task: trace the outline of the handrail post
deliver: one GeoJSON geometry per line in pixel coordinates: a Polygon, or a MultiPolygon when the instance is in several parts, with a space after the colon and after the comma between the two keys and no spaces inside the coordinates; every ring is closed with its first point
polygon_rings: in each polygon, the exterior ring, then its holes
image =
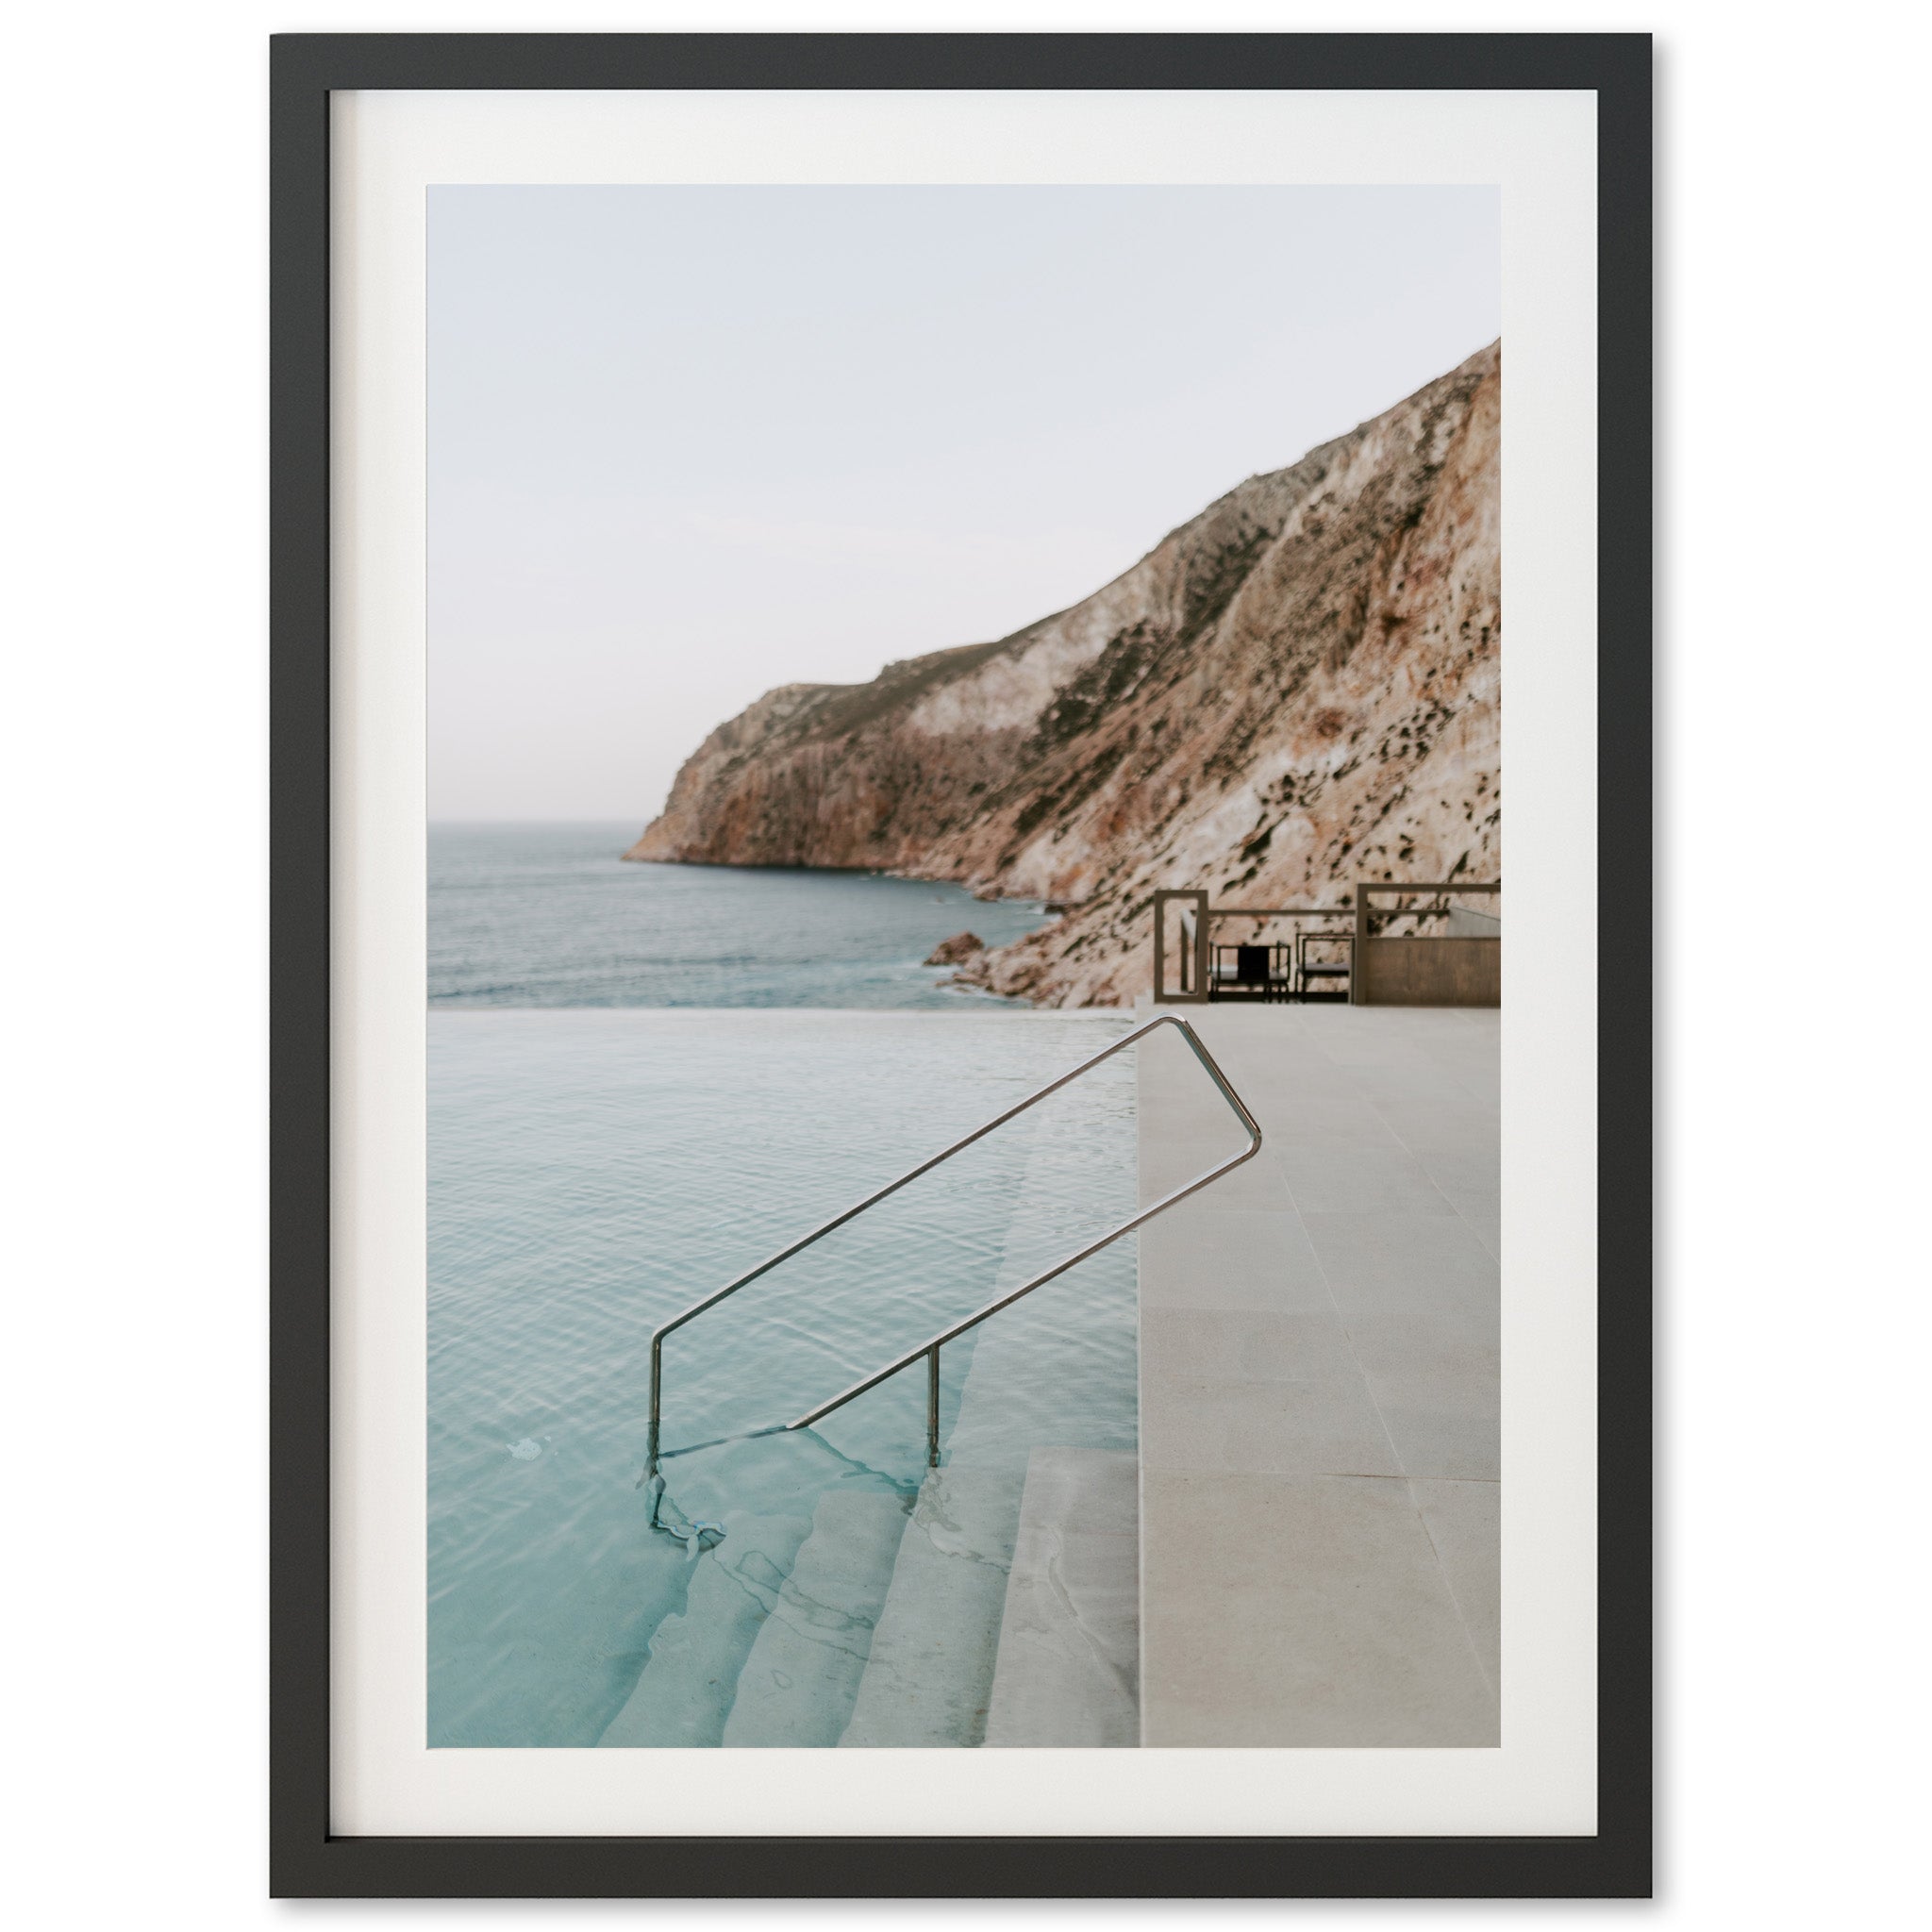
{"type": "Polygon", "coordinates": [[[661,1374],[661,1334],[654,1334],[651,1344],[649,1411],[647,1440],[646,1480],[657,1474],[659,1461],[661,1374]]]}
{"type": "Polygon", "coordinates": [[[927,1462],[929,1468],[937,1468],[940,1460],[940,1348],[936,1342],[928,1352],[927,1426],[927,1462]]]}

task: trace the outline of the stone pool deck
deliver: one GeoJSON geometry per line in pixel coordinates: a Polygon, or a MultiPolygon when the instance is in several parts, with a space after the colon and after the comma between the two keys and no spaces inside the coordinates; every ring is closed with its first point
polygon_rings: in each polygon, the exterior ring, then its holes
{"type": "MultiPolygon", "coordinates": [[[[1255,1159],[1140,1234],[1141,1566],[1141,1743],[1149,1746],[1486,1746],[1499,1741],[1499,1011],[1482,1009],[1218,1005],[1176,1009],[1191,1023],[1262,1124],[1266,1144],[1255,1159]]],[[[1139,1048],[1140,1180],[1143,1203],[1158,1197],[1240,1144],[1240,1131],[1180,1039],[1165,1029],[1139,1048]]]]}

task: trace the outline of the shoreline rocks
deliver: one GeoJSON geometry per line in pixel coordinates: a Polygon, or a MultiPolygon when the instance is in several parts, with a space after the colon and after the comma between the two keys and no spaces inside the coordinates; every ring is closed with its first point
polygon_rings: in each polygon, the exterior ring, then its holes
{"type": "Polygon", "coordinates": [[[986,950],[984,941],[970,931],[962,931],[944,940],[923,963],[928,967],[958,966],[986,950]]]}

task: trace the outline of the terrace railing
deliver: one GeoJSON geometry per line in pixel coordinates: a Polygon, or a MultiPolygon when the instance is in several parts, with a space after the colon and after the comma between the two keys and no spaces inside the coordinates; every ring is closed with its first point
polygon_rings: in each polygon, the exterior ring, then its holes
{"type": "Polygon", "coordinates": [[[1501,881],[1415,883],[1357,881],[1350,906],[1332,908],[1257,908],[1213,906],[1205,890],[1158,890],[1152,894],[1154,1000],[1158,1005],[1204,1004],[1220,997],[1309,998],[1312,984],[1345,977],[1351,1004],[1499,1005],[1501,975],[1500,920],[1493,916],[1501,881]],[[1269,972],[1259,980],[1227,964],[1246,923],[1249,952],[1268,948],[1269,972]],[[1416,946],[1407,942],[1439,921],[1449,923],[1445,937],[1432,931],[1416,946]],[[1291,941],[1267,936],[1277,922],[1293,922],[1291,941]],[[1491,910],[1480,915],[1451,901],[1473,896],[1491,910]],[[1237,934],[1236,944],[1216,938],[1216,926],[1237,934]]]}
{"type": "Polygon", "coordinates": [[[1211,906],[1206,890],[1159,890],[1153,893],[1154,942],[1154,1000],[1158,1004],[1207,1004],[1224,991],[1244,991],[1243,983],[1226,968],[1225,955],[1234,950],[1230,944],[1217,942],[1213,929],[1217,922],[1252,922],[1257,934],[1277,920],[1297,922],[1292,941],[1267,942],[1283,950],[1278,966],[1285,975],[1274,991],[1301,997],[1307,961],[1305,941],[1351,941],[1355,913],[1351,908],[1245,908],[1211,906]],[[1177,943],[1170,935],[1170,918],[1177,924],[1177,943]]]}

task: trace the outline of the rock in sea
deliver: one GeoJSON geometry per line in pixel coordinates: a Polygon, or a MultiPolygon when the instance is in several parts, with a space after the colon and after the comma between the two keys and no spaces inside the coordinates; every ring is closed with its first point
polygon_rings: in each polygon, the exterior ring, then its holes
{"type": "Polygon", "coordinates": [[[984,950],[984,942],[972,931],[962,931],[944,940],[924,962],[927,966],[955,966],[984,950]]]}

